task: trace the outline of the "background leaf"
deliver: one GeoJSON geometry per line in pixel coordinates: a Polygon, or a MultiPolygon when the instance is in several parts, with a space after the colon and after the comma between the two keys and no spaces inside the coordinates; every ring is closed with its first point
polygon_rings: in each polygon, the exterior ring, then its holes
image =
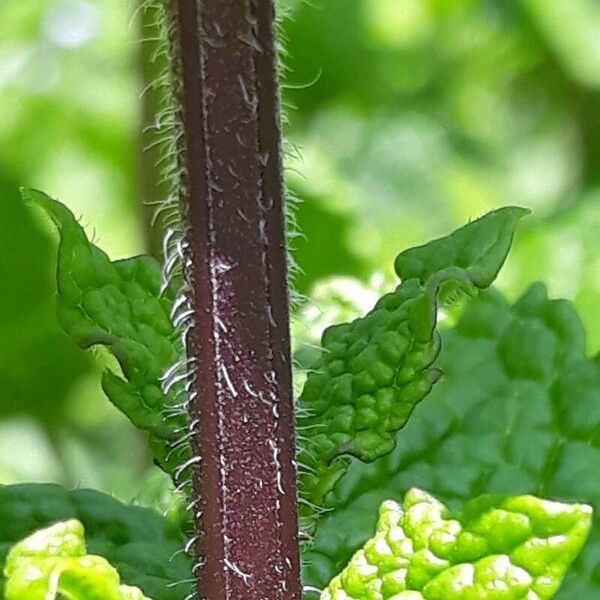
{"type": "MultiPolygon", "coordinates": [[[[9,548],[38,530],[68,519],[76,519],[82,523],[86,532],[86,541],[88,552],[103,557],[116,567],[124,583],[138,587],[154,600],[181,600],[189,590],[191,571],[191,562],[181,551],[183,540],[178,525],[161,517],[155,512],[144,508],[126,505],[105,494],[91,490],[67,491],[59,486],[47,484],[23,484],[12,486],[0,486],[0,509],[2,524],[0,531],[0,574],[9,548]]],[[[0,577],[0,595],[3,583],[0,577]]]]}

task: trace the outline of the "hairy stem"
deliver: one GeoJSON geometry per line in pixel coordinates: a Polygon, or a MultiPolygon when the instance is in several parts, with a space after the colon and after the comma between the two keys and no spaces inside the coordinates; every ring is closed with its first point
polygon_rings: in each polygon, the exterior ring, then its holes
{"type": "Polygon", "coordinates": [[[200,457],[195,483],[202,510],[197,519],[201,558],[197,571],[200,597],[208,599],[298,599],[300,595],[293,418],[287,284],[276,59],[274,47],[274,9],[272,0],[174,0],[175,48],[179,61],[184,138],[183,142],[184,198],[190,226],[191,270],[195,324],[192,353],[196,363],[196,383],[190,418],[199,424],[194,446],[200,457]]]}

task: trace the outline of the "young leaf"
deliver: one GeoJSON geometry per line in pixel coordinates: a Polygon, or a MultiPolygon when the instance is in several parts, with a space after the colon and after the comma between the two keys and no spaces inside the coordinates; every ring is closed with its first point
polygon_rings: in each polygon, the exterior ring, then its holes
{"type": "Polygon", "coordinates": [[[58,598],[67,597],[76,600],[150,600],[139,589],[121,585],[118,572],[102,557],[87,554],[85,545],[83,525],[77,520],[69,520],[38,531],[15,545],[9,552],[4,569],[6,579],[5,600],[54,600],[58,598]]]}
{"type": "Polygon", "coordinates": [[[412,488],[406,495],[402,506],[392,501],[385,501],[380,509],[376,535],[355,554],[346,568],[332,580],[321,596],[321,600],[515,600],[548,600],[554,596],[567,570],[583,547],[591,525],[592,508],[586,505],[572,505],[546,501],[532,496],[482,497],[466,504],[461,515],[452,517],[446,507],[428,494],[412,488]]]}
{"type": "Polygon", "coordinates": [[[423,285],[439,273],[452,268],[466,269],[470,278],[477,287],[482,289],[491,285],[497,276],[511,247],[516,225],[521,218],[529,214],[529,210],[518,207],[503,207],[484,216],[466,225],[447,236],[418,247],[407,250],[399,254],[395,261],[395,271],[402,280],[417,278],[423,285]]]}
{"type": "Polygon", "coordinates": [[[185,426],[185,416],[171,413],[174,406],[183,401],[181,385],[172,387],[167,393],[163,393],[160,381],[165,372],[184,355],[170,319],[170,312],[175,296],[169,288],[161,292],[161,267],[152,257],[140,256],[114,262],[99,248],[91,243],[74,216],[65,206],[37,190],[23,190],[24,199],[40,207],[47,213],[58,229],[60,236],[57,270],[59,322],[66,332],[83,350],[98,345],[106,346],[116,358],[122,371],[122,377],[107,369],[103,376],[102,385],[108,397],[137,427],[148,432],[150,445],[156,460],[163,469],[170,473],[186,459],[187,444],[178,448],[179,455],[173,450],[185,426]]]}
{"type": "MultiPolygon", "coordinates": [[[[82,489],[69,492],[57,485],[45,484],[24,484],[11,486],[0,486],[0,598],[4,598],[4,583],[2,575],[7,554],[10,548],[36,531],[62,521],[76,520],[82,523],[87,533],[87,547],[90,553],[101,557],[116,568],[122,581],[138,588],[155,600],[181,600],[189,591],[192,568],[190,560],[181,551],[183,536],[176,526],[152,511],[140,507],[124,505],[110,496],[95,491],[82,489]]],[[[82,540],[76,535],[69,537],[80,551],[82,540]]],[[[80,530],[75,528],[75,535],[80,530]]]]}
{"type": "Polygon", "coordinates": [[[322,337],[323,352],[313,365],[298,403],[300,442],[299,461],[303,468],[300,480],[300,495],[305,505],[302,510],[303,517],[309,518],[348,467],[351,455],[367,463],[388,453],[395,447],[395,434],[406,422],[413,409],[431,390],[441,373],[432,366],[439,352],[439,337],[435,330],[437,319],[437,301],[440,287],[450,283],[469,291],[489,285],[505,260],[517,221],[528,211],[509,207],[491,213],[467,225],[445,238],[400,254],[396,262],[397,271],[404,280],[395,291],[382,297],[368,315],[352,322],[327,328],[322,337]]]}
{"type": "MultiPolygon", "coordinates": [[[[382,501],[415,485],[432,490],[452,506],[483,494],[532,494],[568,502],[588,502],[600,511],[600,488],[597,475],[600,468],[600,363],[586,357],[584,329],[574,308],[565,300],[549,300],[544,285],[536,284],[512,307],[498,292],[490,290],[469,301],[455,328],[442,329],[442,350],[438,364],[446,375],[429,397],[416,410],[399,437],[393,453],[370,464],[354,463],[324,504],[328,512],[320,519],[313,545],[305,551],[305,578],[308,585],[323,587],[370,535],[373,515],[382,501]]],[[[595,521],[588,543],[558,592],[557,600],[596,600],[600,595],[600,528],[595,521]]]]}

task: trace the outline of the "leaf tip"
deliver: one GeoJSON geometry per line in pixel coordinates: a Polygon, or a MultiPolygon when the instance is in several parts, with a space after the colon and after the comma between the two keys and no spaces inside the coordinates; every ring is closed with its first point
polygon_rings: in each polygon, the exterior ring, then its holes
{"type": "Polygon", "coordinates": [[[453,233],[420,246],[403,251],[397,257],[394,263],[395,271],[401,280],[417,279],[423,286],[443,272],[461,271],[470,278],[473,284],[480,288],[488,287],[493,281],[504,263],[511,246],[517,223],[531,212],[529,209],[516,206],[506,206],[490,212],[454,231],[453,233]]]}

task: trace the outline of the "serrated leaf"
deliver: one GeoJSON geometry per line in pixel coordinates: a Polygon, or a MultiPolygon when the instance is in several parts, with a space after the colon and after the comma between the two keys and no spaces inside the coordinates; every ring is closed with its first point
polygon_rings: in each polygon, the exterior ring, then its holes
{"type": "MultiPolygon", "coordinates": [[[[86,533],[87,548],[90,554],[100,556],[117,569],[121,580],[130,586],[139,588],[155,600],[181,600],[189,591],[192,569],[191,562],[181,551],[184,540],[176,526],[149,509],[126,505],[105,494],[91,490],[66,491],[58,485],[46,484],[23,484],[11,486],[0,486],[0,574],[4,570],[7,553],[10,548],[36,531],[63,521],[76,520],[82,523],[86,533]]],[[[0,575],[0,597],[4,597],[3,592],[4,581],[0,575]]]]}
{"type": "Polygon", "coordinates": [[[438,292],[444,284],[453,283],[469,290],[485,287],[492,281],[506,258],[518,219],[528,211],[516,208],[507,208],[490,213],[447,237],[401,254],[396,262],[399,273],[405,279],[395,291],[382,297],[366,316],[352,322],[327,328],[322,337],[323,352],[313,365],[298,403],[298,428],[300,435],[299,461],[303,469],[300,476],[301,513],[309,527],[312,514],[348,467],[351,455],[368,463],[388,453],[395,447],[395,433],[403,427],[415,406],[429,393],[441,372],[432,366],[439,352],[439,337],[436,332],[438,292]],[[445,252],[441,260],[436,253],[441,251],[445,252]]]}
{"type": "Polygon", "coordinates": [[[6,579],[5,600],[54,600],[65,596],[77,600],[150,600],[137,588],[121,585],[119,574],[104,558],[86,553],[83,524],[76,520],[68,520],[35,532],[12,547],[8,555],[4,568],[4,575],[6,579]]]}
{"type": "Polygon", "coordinates": [[[177,453],[173,450],[185,426],[185,415],[170,414],[169,409],[183,400],[181,386],[173,386],[166,394],[162,392],[160,380],[166,371],[182,358],[183,352],[170,319],[170,312],[174,298],[173,291],[168,288],[161,293],[161,267],[152,257],[139,256],[123,260],[111,261],[103,251],[89,241],[83,229],[69,210],[63,205],[39,191],[23,190],[25,200],[42,208],[50,217],[60,233],[57,268],[59,322],[66,332],[83,350],[98,345],[106,346],[118,361],[123,376],[107,369],[103,376],[102,386],[110,400],[139,428],[148,432],[153,453],[159,465],[170,473],[187,458],[188,446],[182,445],[177,453]]]}
{"type": "MultiPolygon", "coordinates": [[[[324,504],[329,511],[319,522],[312,547],[305,549],[305,582],[321,588],[342,568],[354,551],[368,539],[378,505],[389,496],[398,496],[414,485],[431,490],[452,506],[482,494],[531,494],[567,502],[588,502],[600,511],[600,486],[597,475],[600,470],[600,363],[585,356],[585,334],[577,313],[566,300],[549,300],[544,286],[536,283],[513,307],[495,290],[484,292],[476,299],[470,300],[456,327],[442,330],[443,349],[438,363],[445,376],[428,398],[416,410],[398,438],[396,450],[371,464],[354,463],[324,504]]],[[[600,597],[600,528],[595,521],[589,541],[557,595],[557,600],[594,600],[600,597]]]]}
{"type": "Polygon", "coordinates": [[[321,596],[321,600],[548,600],[553,597],[570,565],[581,551],[591,526],[592,508],[586,505],[572,505],[546,501],[532,496],[482,497],[466,504],[461,515],[452,516],[447,508],[430,495],[418,489],[411,489],[401,505],[393,501],[385,501],[380,509],[376,534],[353,557],[346,568],[332,580],[321,596]]]}

